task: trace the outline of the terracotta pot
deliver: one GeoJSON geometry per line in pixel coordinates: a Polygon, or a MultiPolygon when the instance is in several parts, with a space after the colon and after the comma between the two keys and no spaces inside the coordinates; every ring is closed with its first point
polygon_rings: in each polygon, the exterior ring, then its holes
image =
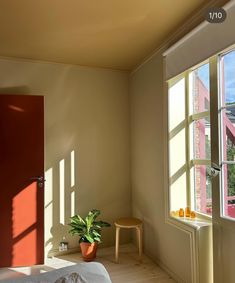
{"type": "Polygon", "coordinates": [[[98,245],[97,242],[91,243],[83,242],[81,243],[80,244],[81,250],[84,261],[91,261],[95,259],[96,257],[96,253],[98,245]]]}

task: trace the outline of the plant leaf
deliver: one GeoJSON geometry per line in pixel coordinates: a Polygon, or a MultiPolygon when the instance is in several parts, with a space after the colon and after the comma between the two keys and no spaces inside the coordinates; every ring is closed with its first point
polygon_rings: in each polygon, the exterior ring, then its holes
{"type": "Polygon", "coordinates": [[[71,223],[77,223],[75,224],[85,225],[86,224],[84,220],[81,216],[77,215],[74,215],[74,216],[69,219],[71,219],[71,223]]]}
{"type": "Polygon", "coordinates": [[[93,243],[94,241],[93,237],[88,234],[85,234],[84,237],[86,238],[88,242],[93,243]]]}
{"type": "Polygon", "coordinates": [[[111,226],[108,222],[102,221],[94,221],[94,225],[101,227],[110,227],[111,226]]]}
{"type": "Polygon", "coordinates": [[[85,219],[87,225],[88,231],[90,230],[91,226],[92,226],[94,221],[98,216],[100,213],[100,211],[96,209],[94,209],[90,211],[89,212],[86,218],[85,219]]]}
{"type": "Polygon", "coordinates": [[[94,237],[94,240],[97,242],[101,242],[101,238],[99,237],[94,237]]]}

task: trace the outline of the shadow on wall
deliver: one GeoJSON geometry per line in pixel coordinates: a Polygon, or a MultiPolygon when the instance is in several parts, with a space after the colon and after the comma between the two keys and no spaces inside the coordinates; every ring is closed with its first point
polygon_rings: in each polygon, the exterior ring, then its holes
{"type": "Polygon", "coordinates": [[[60,242],[65,241],[69,242],[68,235],[69,228],[68,223],[70,223],[70,217],[78,213],[77,211],[78,195],[78,187],[76,187],[75,182],[76,182],[75,175],[76,170],[75,165],[75,152],[73,149],[68,156],[58,162],[57,166],[55,166],[46,170],[45,175],[46,182],[45,185],[45,252],[46,250],[45,256],[51,256],[59,252],[58,250],[60,242]]]}

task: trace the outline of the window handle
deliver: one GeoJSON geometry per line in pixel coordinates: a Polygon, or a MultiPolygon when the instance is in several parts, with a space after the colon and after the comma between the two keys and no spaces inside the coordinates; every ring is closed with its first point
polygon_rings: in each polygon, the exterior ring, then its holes
{"type": "Polygon", "coordinates": [[[211,166],[211,176],[212,178],[217,176],[221,170],[219,165],[215,164],[217,163],[212,163],[211,166]]]}

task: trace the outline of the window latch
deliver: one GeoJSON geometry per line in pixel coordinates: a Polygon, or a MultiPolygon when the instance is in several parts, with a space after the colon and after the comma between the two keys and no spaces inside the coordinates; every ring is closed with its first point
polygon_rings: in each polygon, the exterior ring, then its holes
{"type": "Polygon", "coordinates": [[[211,174],[210,174],[212,178],[217,176],[221,170],[219,165],[215,164],[217,163],[212,163],[211,166],[211,174]]]}

